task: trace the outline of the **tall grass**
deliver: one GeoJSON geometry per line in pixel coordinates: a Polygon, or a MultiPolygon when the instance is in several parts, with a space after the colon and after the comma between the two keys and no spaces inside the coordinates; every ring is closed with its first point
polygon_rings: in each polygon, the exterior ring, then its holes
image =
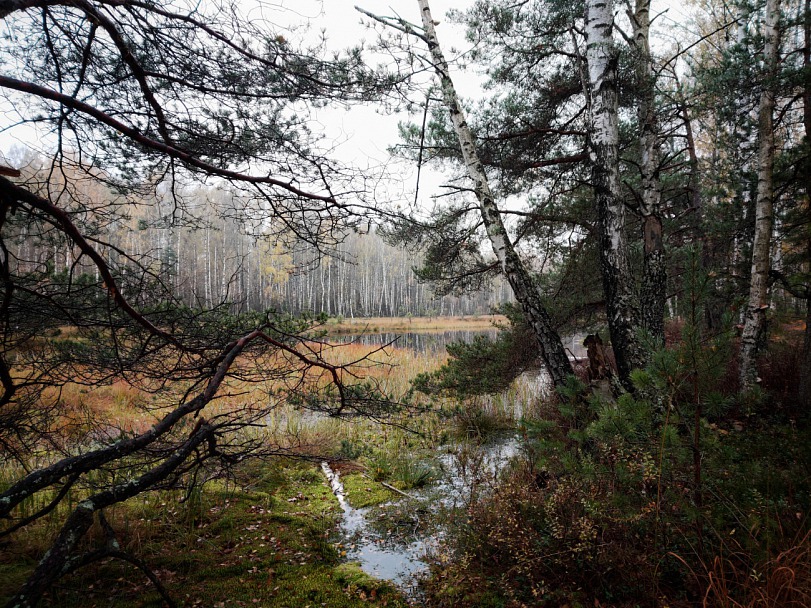
{"type": "Polygon", "coordinates": [[[811,605],[811,532],[806,532],[802,537],[791,539],[782,539],[782,549],[770,551],[775,556],[754,562],[752,552],[747,550],[731,539],[725,539],[725,552],[715,556],[710,564],[701,563],[701,568],[697,570],[680,555],[672,554],[692,575],[699,587],[704,589],[702,607],[735,608],[805,608],[811,605]]]}

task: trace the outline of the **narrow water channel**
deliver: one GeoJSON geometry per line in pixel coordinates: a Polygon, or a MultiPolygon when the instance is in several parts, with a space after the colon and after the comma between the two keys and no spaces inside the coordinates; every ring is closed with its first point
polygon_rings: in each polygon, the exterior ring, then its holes
{"type": "Polygon", "coordinates": [[[426,545],[425,539],[417,538],[404,542],[392,542],[374,531],[367,517],[372,508],[355,509],[348,503],[339,473],[332,470],[327,462],[323,462],[321,466],[333,492],[336,496],[343,511],[343,516],[340,526],[343,545],[346,549],[348,559],[359,563],[364,572],[377,578],[391,581],[408,595],[415,595],[417,577],[428,568],[424,560],[426,545]]]}
{"type": "MultiPolygon", "coordinates": [[[[391,581],[413,600],[419,597],[418,583],[420,576],[428,570],[427,554],[441,548],[449,519],[456,509],[471,503],[492,490],[502,470],[519,452],[519,439],[514,436],[505,436],[484,445],[461,443],[453,446],[437,456],[439,474],[433,484],[425,489],[409,491],[411,498],[401,497],[385,505],[360,509],[354,508],[348,501],[339,473],[333,470],[327,462],[322,463],[322,469],[343,511],[340,527],[341,540],[347,559],[357,562],[366,573],[377,578],[391,581]]],[[[498,332],[494,330],[403,333],[373,333],[332,337],[340,342],[353,342],[374,345],[394,344],[420,352],[443,350],[448,343],[456,341],[471,341],[475,335],[485,335],[493,340],[498,332]]],[[[543,370],[525,373],[516,383],[517,390],[536,399],[548,391],[549,377],[543,370]]],[[[586,357],[582,344],[583,334],[566,337],[564,343],[571,359],[586,357]]],[[[521,397],[515,399],[515,419],[521,418],[521,397]]]]}
{"type": "Polygon", "coordinates": [[[374,507],[355,509],[347,500],[345,491],[338,472],[333,470],[327,462],[322,463],[322,470],[343,511],[340,531],[347,558],[358,563],[367,574],[393,583],[412,599],[418,596],[417,586],[420,575],[428,571],[427,552],[440,546],[445,533],[441,517],[437,525],[419,526],[419,519],[433,519],[441,511],[445,512],[463,506],[491,489],[501,471],[517,453],[519,444],[516,436],[507,436],[486,445],[462,444],[454,446],[439,457],[440,471],[439,480],[427,488],[411,494],[411,498],[403,497],[392,503],[383,506],[383,512],[374,507]],[[404,533],[392,534],[391,527],[375,525],[378,518],[386,518],[385,507],[396,508],[398,512],[407,511],[415,525],[404,533]]]}

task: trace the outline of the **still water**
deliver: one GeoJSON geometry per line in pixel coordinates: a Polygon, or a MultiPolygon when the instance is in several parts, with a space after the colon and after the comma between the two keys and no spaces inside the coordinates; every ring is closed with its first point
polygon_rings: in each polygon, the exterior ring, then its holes
{"type": "Polygon", "coordinates": [[[458,341],[472,341],[475,336],[482,335],[494,340],[499,331],[494,328],[482,330],[464,330],[394,333],[390,332],[343,335],[334,336],[329,339],[344,343],[353,343],[371,346],[383,346],[390,345],[402,348],[407,348],[419,352],[433,353],[444,352],[446,345],[458,341]]]}
{"type": "Polygon", "coordinates": [[[413,600],[419,597],[418,580],[428,569],[428,554],[441,548],[445,531],[439,514],[471,503],[478,496],[491,490],[502,471],[519,451],[519,439],[512,435],[506,435],[484,445],[464,444],[448,447],[438,458],[437,480],[428,488],[410,491],[409,495],[378,507],[356,509],[347,501],[339,473],[333,470],[327,462],[322,462],[322,470],[343,511],[340,529],[343,545],[347,551],[347,558],[358,563],[365,572],[377,578],[391,581],[413,600]]]}
{"type": "MultiPolygon", "coordinates": [[[[420,576],[428,570],[427,554],[440,550],[445,533],[441,513],[446,515],[456,508],[463,507],[493,489],[501,473],[521,452],[520,439],[512,434],[492,439],[485,445],[461,443],[444,447],[436,459],[437,473],[434,483],[426,489],[409,492],[409,497],[402,497],[379,507],[356,509],[347,501],[339,473],[333,470],[327,462],[322,463],[322,470],[343,511],[340,527],[342,545],[346,548],[348,559],[358,562],[363,570],[373,576],[393,582],[409,597],[416,599],[419,595],[417,584],[420,576]]],[[[481,334],[493,340],[499,331],[494,328],[487,330],[464,330],[400,333],[370,333],[359,335],[331,336],[330,341],[383,347],[389,345],[430,353],[442,352],[448,344],[458,341],[469,342],[481,334]]],[[[522,391],[536,397],[549,389],[549,377],[542,369],[526,373],[516,381],[517,391],[516,407],[520,407],[522,391]]],[[[572,360],[585,358],[584,333],[564,337],[563,344],[572,360]]],[[[522,412],[516,411],[514,416],[519,419],[522,412]]]]}
{"type": "MultiPolygon", "coordinates": [[[[402,348],[406,348],[419,352],[433,353],[443,352],[448,344],[459,341],[470,342],[477,336],[485,336],[493,340],[498,334],[498,329],[493,329],[439,331],[395,333],[391,332],[337,335],[329,338],[340,343],[353,343],[371,346],[381,346],[391,345],[402,348]]],[[[586,352],[583,342],[585,334],[578,333],[562,338],[563,345],[569,355],[570,359],[582,359],[586,357],[586,352]]]]}

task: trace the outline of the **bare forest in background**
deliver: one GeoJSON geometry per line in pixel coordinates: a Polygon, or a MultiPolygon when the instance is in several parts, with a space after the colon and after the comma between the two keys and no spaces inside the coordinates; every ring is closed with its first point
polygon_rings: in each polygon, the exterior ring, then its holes
{"type": "MultiPolygon", "coordinates": [[[[143,277],[127,279],[125,266],[136,260],[185,305],[207,307],[227,304],[234,313],[274,309],[291,314],[314,313],[340,317],[447,316],[487,314],[513,298],[507,282],[499,278],[475,293],[437,296],[429,283],[418,280],[413,269],[421,264],[421,256],[403,247],[389,245],[373,226],[346,232],[328,255],[290,234],[280,238],[276,229],[271,237],[262,222],[246,223],[238,193],[214,187],[187,192],[184,197],[190,203],[179,209],[168,193],[163,199],[131,203],[132,195],[117,195],[101,186],[84,182],[83,193],[98,208],[111,209],[127,204],[127,213],[95,227],[109,246],[111,262],[123,271],[120,286],[124,295],[136,295],[143,285],[143,277]]],[[[33,224],[19,224],[8,242],[18,272],[44,272],[77,277],[85,272],[98,281],[97,268],[56,230],[33,224]]],[[[48,183],[46,161],[37,157],[15,160],[30,181],[48,183]]]]}

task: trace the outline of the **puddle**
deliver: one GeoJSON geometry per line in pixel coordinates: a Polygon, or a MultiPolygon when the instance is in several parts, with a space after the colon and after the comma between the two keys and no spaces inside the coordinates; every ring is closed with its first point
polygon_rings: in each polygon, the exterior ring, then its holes
{"type": "Polygon", "coordinates": [[[450,450],[439,457],[444,474],[441,480],[436,486],[439,491],[439,501],[442,507],[451,508],[462,506],[471,503],[482,493],[487,493],[492,490],[500,474],[506,465],[518,454],[519,444],[517,437],[511,436],[483,445],[472,443],[457,444],[450,450]]]}
{"type": "Polygon", "coordinates": [[[408,595],[413,597],[416,593],[416,582],[418,575],[427,569],[427,564],[421,559],[425,553],[425,540],[415,537],[411,542],[403,543],[390,541],[383,535],[374,531],[366,517],[373,508],[355,509],[347,501],[340,474],[332,469],[327,462],[322,462],[321,467],[344,513],[340,526],[348,559],[359,562],[363,570],[374,577],[391,581],[408,595]]]}
{"type": "Polygon", "coordinates": [[[468,504],[482,494],[490,491],[503,468],[518,452],[518,437],[510,436],[487,445],[459,444],[438,457],[441,473],[441,479],[426,489],[411,492],[413,499],[403,498],[391,503],[357,510],[348,503],[339,474],[324,461],[321,467],[343,511],[340,529],[348,559],[358,562],[363,570],[374,577],[390,581],[412,599],[419,598],[418,585],[419,576],[427,571],[426,553],[441,544],[445,532],[441,526],[424,525],[443,509],[449,510],[468,504]]]}

